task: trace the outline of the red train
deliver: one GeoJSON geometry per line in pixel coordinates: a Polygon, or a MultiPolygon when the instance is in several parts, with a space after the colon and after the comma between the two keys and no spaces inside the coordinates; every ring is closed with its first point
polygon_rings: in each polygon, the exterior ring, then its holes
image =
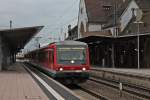
{"type": "Polygon", "coordinates": [[[65,82],[65,84],[75,84],[83,82],[85,82],[89,77],[90,64],[89,63],[89,53],[87,44],[82,42],[74,41],[62,41],[60,42],[52,43],[47,46],[44,47],[33,51],[26,54],[25,57],[29,58],[31,63],[36,65],[38,68],[47,73],[52,77],[59,80],[60,81],[65,82]]]}

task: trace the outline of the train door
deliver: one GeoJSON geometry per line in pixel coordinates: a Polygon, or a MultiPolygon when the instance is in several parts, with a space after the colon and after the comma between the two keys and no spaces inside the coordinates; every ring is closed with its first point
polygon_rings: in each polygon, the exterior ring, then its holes
{"type": "Polygon", "coordinates": [[[38,56],[39,60],[39,63],[44,66],[47,67],[48,65],[48,58],[47,51],[40,51],[38,56]]]}
{"type": "Polygon", "coordinates": [[[50,69],[53,69],[54,67],[54,50],[53,49],[49,51],[49,65],[50,69]]]}

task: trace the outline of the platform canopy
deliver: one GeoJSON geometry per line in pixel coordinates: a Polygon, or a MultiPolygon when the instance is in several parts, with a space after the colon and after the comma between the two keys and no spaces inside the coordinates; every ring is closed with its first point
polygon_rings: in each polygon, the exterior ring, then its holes
{"type": "Polygon", "coordinates": [[[119,41],[126,40],[137,39],[137,36],[141,37],[139,38],[143,37],[141,38],[146,37],[150,37],[150,33],[145,33],[141,34],[143,33],[136,35],[138,34],[125,35],[115,36],[103,35],[99,34],[101,35],[97,34],[95,34],[91,33],[93,34],[89,33],[91,34],[85,36],[82,38],[77,39],[77,41],[79,41],[84,42],[89,44],[93,42],[93,43],[99,41],[99,42],[102,41],[112,41],[110,42],[115,41],[119,41]]]}
{"type": "Polygon", "coordinates": [[[6,45],[8,46],[11,52],[16,53],[19,51],[21,50],[19,49],[23,49],[24,46],[29,42],[32,37],[40,31],[43,27],[44,26],[33,26],[35,27],[30,27],[16,28],[1,30],[0,31],[0,35],[2,38],[2,40],[5,44],[6,45]]]}

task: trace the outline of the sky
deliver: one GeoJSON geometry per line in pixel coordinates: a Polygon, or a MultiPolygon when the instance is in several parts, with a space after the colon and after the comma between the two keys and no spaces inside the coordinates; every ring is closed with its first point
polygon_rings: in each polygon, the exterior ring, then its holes
{"type": "MultiPolygon", "coordinates": [[[[42,44],[46,44],[47,42],[58,41],[60,37],[61,40],[65,39],[64,38],[64,34],[62,33],[65,33],[69,24],[75,25],[77,23],[79,7],[79,0],[1,0],[0,3],[0,8],[1,6],[0,13],[0,29],[9,28],[9,21],[12,20],[12,22],[13,28],[22,27],[38,26],[43,25],[45,26],[42,30],[36,37],[41,37],[39,42],[42,44]]],[[[36,45],[35,38],[33,38],[28,44],[25,48],[34,48],[36,45]]]]}

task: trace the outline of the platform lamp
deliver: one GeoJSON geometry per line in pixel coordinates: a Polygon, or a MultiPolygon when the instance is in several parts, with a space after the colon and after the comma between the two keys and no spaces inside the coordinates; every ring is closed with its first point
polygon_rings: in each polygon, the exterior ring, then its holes
{"type": "Polygon", "coordinates": [[[143,14],[142,10],[138,8],[134,8],[133,11],[134,9],[134,15],[136,19],[134,23],[137,24],[137,54],[138,58],[137,56],[138,63],[137,66],[138,64],[138,69],[140,69],[140,35],[139,37],[140,33],[140,24],[141,24],[145,23],[141,21],[143,14]]]}
{"type": "Polygon", "coordinates": [[[10,20],[10,29],[12,29],[12,20],[10,20]]]}
{"type": "Polygon", "coordinates": [[[40,48],[40,46],[39,39],[43,38],[39,36],[40,37],[34,37],[36,42],[36,48],[40,48]]]}

